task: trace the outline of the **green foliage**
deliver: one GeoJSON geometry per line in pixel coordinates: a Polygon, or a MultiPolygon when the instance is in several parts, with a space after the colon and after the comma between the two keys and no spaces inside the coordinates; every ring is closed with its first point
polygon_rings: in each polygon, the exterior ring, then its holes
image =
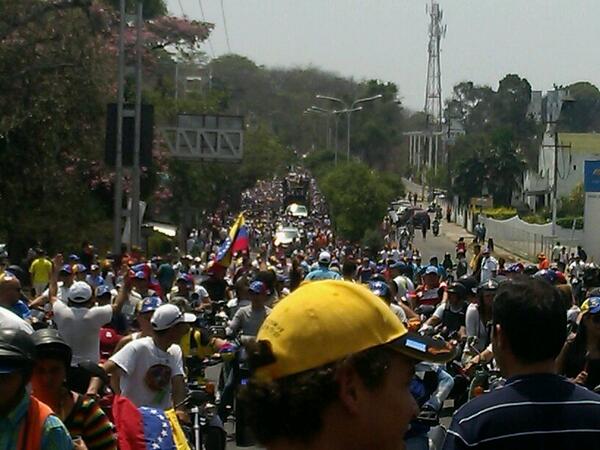
{"type": "Polygon", "coordinates": [[[544,224],[548,223],[548,221],[547,217],[543,214],[530,214],[522,217],[520,218],[524,221],[531,224],[544,224]]]}
{"type": "Polygon", "coordinates": [[[572,229],[573,225],[573,221],[575,220],[575,229],[579,230],[584,228],[584,217],[568,216],[570,217],[564,217],[556,220],[557,225],[563,228],[572,229]]]}
{"type": "Polygon", "coordinates": [[[157,232],[153,232],[148,239],[148,248],[147,250],[149,255],[164,255],[172,253],[174,248],[174,243],[173,239],[161,233],[157,232]]]}
{"type": "Polygon", "coordinates": [[[402,193],[395,190],[398,186],[397,181],[392,177],[373,170],[364,164],[354,162],[339,165],[320,179],[320,186],[329,204],[334,224],[340,237],[356,242],[363,238],[367,230],[376,228],[385,213],[390,201],[402,193]]]}
{"type": "Polygon", "coordinates": [[[451,168],[451,175],[454,181],[453,190],[465,200],[482,195],[484,189],[493,196],[495,204],[506,205],[510,204],[513,189],[517,187],[526,164],[523,160],[513,131],[507,128],[497,128],[487,133],[466,135],[460,138],[451,151],[454,150],[456,155],[451,168]]]}
{"type": "Polygon", "coordinates": [[[320,178],[334,168],[335,160],[335,156],[334,152],[329,151],[325,150],[315,151],[308,153],[303,160],[303,164],[316,178],[320,178]]]}
{"type": "MultiPolygon", "coordinates": [[[[143,0],[143,15],[145,19],[152,19],[161,16],[165,15],[167,12],[167,6],[165,0],[143,0]]],[[[130,14],[135,13],[136,10],[137,0],[126,0],[125,5],[126,11],[130,14]]],[[[120,0],[105,0],[109,5],[113,7],[115,11],[119,11],[120,0]]]]}
{"type": "Polygon", "coordinates": [[[577,82],[567,87],[568,91],[574,102],[565,103],[562,110],[559,125],[561,131],[576,132],[580,133],[595,132],[600,131],[600,92],[596,86],[588,82],[577,82]]]}
{"type": "Polygon", "coordinates": [[[355,99],[382,94],[384,99],[362,104],[364,111],[351,114],[352,130],[351,147],[353,156],[360,156],[362,160],[375,167],[388,168],[396,162],[402,139],[404,113],[396,98],[398,91],[396,85],[373,80],[358,83],[352,79],[346,78],[311,67],[307,68],[275,69],[259,66],[247,58],[237,55],[225,55],[211,61],[208,68],[212,76],[212,88],[224,93],[222,105],[224,112],[233,113],[243,112],[249,124],[263,123],[279,138],[283,145],[294,148],[300,153],[305,153],[312,149],[327,149],[328,124],[331,131],[331,151],[336,141],[335,131],[337,127],[337,140],[340,159],[346,159],[346,115],[329,116],[319,113],[304,113],[312,104],[331,111],[342,108],[339,103],[316,99],[314,95],[319,94],[340,98],[349,105],[355,99]]]}
{"type": "Polygon", "coordinates": [[[572,191],[569,196],[562,197],[560,200],[560,207],[556,214],[560,217],[564,217],[583,216],[584,212],[585,196],[584,188],[583,183],[579,183],[572,191]]]}
{"type": "Polygon", "coordinates": [[[488,208],[483,210],[482,213],[486,216],[498,220],[504,220],[508,219],[517,215],[517,211],[515,208],[507,207],[499,207],[495,208],[488,208]]]}
{"type": "Polygon", "coordinates": [[[367,229],[364,234],[363,239],[362,237],[361,243],[363,247],[368,247],[371,251],[372,254],[376,254],[383,249],[384,245],[384,240],[381,231],[377,229],[367,229]]]}

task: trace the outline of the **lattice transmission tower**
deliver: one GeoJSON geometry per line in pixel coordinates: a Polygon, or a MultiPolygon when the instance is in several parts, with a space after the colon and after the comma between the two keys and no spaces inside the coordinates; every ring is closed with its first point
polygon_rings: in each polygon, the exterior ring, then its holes
{"type": "Polygon", "coordinates": [[[427,5],[426,10],[430,17],[428,55],[427,82],[426,88],[425,111],[427,119],[427,127],[431,130],[440,130],[442,123],[442,101],[441,78],[440,49],[441,40],[445,37],[447,28],[446,25],[442,24],[443,12],[440,8],[436,0],[432,0],[431,5],[427,5]]]}

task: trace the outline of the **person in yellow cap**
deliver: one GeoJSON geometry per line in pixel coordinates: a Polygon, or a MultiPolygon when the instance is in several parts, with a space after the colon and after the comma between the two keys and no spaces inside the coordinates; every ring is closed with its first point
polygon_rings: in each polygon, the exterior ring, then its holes
{"type": "Polygon", "coordinates": [[[366,288],[360,285],[338,280],[327,280],[304,284],[281,301],[266,319],[259,331],[255,346],[248,349],[253,374],[242,393],[242,400],[247,409],[250,426],[257,440],[269,450],[292,449],[323,449],[352,448],[364,450],[402,449],[409,422],[418,414],[418,407],[409,389],[416,361],[446,362],[454,356],[454,350],[444,342],[410,333],[390,308],[366,288]]]}

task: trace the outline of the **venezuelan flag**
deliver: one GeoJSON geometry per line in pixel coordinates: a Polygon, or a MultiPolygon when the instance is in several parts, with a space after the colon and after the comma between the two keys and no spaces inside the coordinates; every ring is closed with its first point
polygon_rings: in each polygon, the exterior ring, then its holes
{"type": "Polygon", "coordinates": [[[248,234],[243,213],[240,213],[231,228],[227,237],[220,247],[215,257],[214,262],[225,268],[229,267],[232,261],[233,253],[240,250],[238,249],[234,249],[236,241],[239,248],[243,243],[245,234],[246,247],[247,249],[248,238],[248,234]]]}
{"type": "Polygon", "coordinates": [[[118,446],[120,450],[191,450],[189,446],[173,410],[164,411],[159,409],[146,407],[137,407],[127,398],[120,396],[116,396],[113,403],[113,416],[118,438],[118,446]]]}

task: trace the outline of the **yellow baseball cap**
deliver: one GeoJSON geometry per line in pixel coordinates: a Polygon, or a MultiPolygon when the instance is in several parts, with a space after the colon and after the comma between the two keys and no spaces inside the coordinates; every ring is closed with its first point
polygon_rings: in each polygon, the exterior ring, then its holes
{"type": "Polygon", "coordinates": [[[305,284],[279,302],[260,328],[257,338],[258,346],[269,349],[269,356],[255,359],[265,361],[255,364],[255,376],[260,379],[273,380],[299,373],[331,363],[350,355],[376,346],[385,345],[414,359],[436,362],[447,362],[455,356],[455,349],[444,342],[409,332],[387,304],[361,285],[344,281],[325,280],[305,284]]]}

